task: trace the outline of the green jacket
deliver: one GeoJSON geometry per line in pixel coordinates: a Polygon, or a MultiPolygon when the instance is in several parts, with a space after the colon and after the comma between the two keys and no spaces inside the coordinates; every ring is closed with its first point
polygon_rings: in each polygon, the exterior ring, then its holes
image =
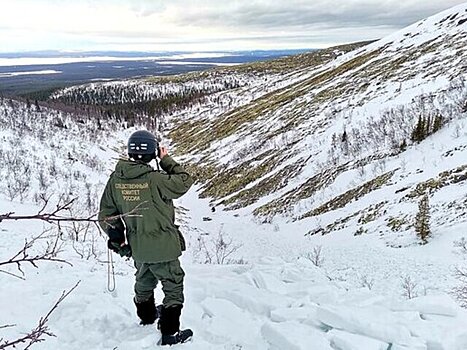
{"type": "Polygon", "coordinates": [[[161,167],[167,174],[156,171],[148,164],[126,160],[120,160],[117,164],[115,170],[111,175],[101,199],[100,205],[99,220],[122,214],[121,218],[117,218],[108,222],[100,221],[101,227],[106,231],[112,227],[122,232],[126,229],[126,237],[131,247],[134,260],[140,262],[159,262],[177,259],[181,254],[181,238],[177,227],[174,223],[175,217],[173,199],[177,199],[187,192],[193,183],[191,176],[177,163],[169,156],[165,156],[160,162],[161,167]]]}

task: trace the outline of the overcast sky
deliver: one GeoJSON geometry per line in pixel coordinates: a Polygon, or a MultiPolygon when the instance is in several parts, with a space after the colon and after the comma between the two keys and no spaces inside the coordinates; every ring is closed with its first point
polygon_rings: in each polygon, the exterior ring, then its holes
{"type": "Polygon", "coordinates": [[[43,50],[62,50],[177,51],[207,51],[300,48],[318,48],[343,43],[382,37],[421,19],[466,1],[461,0],[282,0],[95,0],[0,0],[0,52],[43,50]]]}

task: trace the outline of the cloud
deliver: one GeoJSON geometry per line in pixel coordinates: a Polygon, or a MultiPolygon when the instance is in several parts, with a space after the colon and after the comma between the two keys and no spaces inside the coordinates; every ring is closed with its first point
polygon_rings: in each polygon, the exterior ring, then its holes
{"type": "Polygon", "coordinates": [[[224,6],[216,6],[217,1],[208,0],[200,1],[187,1],[183,8],[177,5],[180,1],[176,1],[172,8],[175,13],[172,19],[180,25],[230,27],[265,29],[269,28],[308,27],[318,26],[325,27],[353,27],[388,26],[401,28],[421,19],[463,2],[462,0],[429,1],[420,0],[416,1],[412,0],[405,1],[401,4],[400,0],[383,0],[379,1],[373,0],[345,0],[339,1],[317,0],[313,1],[305,0],[273,1],[258,0],[226,2],[224,6]]]}
{"type": "Polygon", "coordinates": [[[378,38],[435,13],[460,3],[466,0],[403,0],[296,0],[237,0],[230,1],[208,0],[104,0],[98,1],[82,0],[17,0],[3,3],[0,15],[0,51],[25,50],[41,48],[48,49],[74,48],[79,49],[106,49],[111,46],[124,50],[136,49],[159,50],[179,50],[196,48],[217,50],[219,46],[230,49],[304,47],[319,47],[340,43],[378,38]]]}

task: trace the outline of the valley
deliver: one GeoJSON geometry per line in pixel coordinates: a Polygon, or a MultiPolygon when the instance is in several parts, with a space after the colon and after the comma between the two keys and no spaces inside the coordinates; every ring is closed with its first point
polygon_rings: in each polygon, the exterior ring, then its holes
{"type": "MultiPolygon", "coordinates": [[[[2,97],[0,101],[0,178],[0,213],[37,213],[76,198],[67,215],[84,218],[97,213],[100,195],[118,159],[126,156],[126,141],[134,130],[149,129],[197,181],[188,194],[176,201],[178,221],[189,247],[181,259],[187,273],[184,323],[193,328],[196,335],[186,349],[262,350],[315,349],[352,350],[463,350],[467,348],[465,287],[467,214],[467,4],[462,4],[416,23],[381,40],[344,45],[269,60],[167,76],[155,76],[79,84],[51,92],[49,97],[35,103],[2,97]]],[[[8,339],[29,331],[60,293],[81,279],[81,283],[51,318],[50,326],[57,336],[34,346],[38,349],[152,349],[159,338],[152,328],[138,326],[131,301],[133,263],[115,256],[111,265],[102,232],[87,223],[57,227],[46,222],[19,224],[6,220],[0,222],[0,261],[14,255],[27,240],[42,231],[49,233],[31,249],[35,254],[58,233],[61,255],[74,266],[43,262],[38,269],[28,265],[23,274],[13,264],[0,275],[1,290],[0,307],[10,317],[1,324],[11,324],[0,338],[8,339]],[[9,305],[19,295],[28,295],[18,309],[9,305]],[[108,288],[113,275],[118,289],[108,288]]]]}

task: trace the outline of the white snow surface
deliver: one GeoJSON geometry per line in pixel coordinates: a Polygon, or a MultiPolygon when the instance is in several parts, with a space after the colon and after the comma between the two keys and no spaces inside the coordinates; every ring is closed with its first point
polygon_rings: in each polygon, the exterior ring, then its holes
{"type": "Polygon", "coordinates": [[[62,73],[62,71],[52,70],[41,70],[37,71],[30,71],[12,72],[8,72],[0,73],[0,78],[16,76],[29,75],[43,75],[54,74],[58,74],[62,73]]]}
{"type": "MultiPolygon", "coordinates": [[[[383,295],[367,288],[349,285],[346,281],[332,279],[325,268],[318,268],[308,260],[289,253],[289,257],[272,256],[255,259],[243,264],[207,265],[192,263],[188,254],[181,259],[186,275],[185,287],[186,301],[182,317],[182,326],[192,328],[195,334],[192,341],[179,347],[187,349],[281,349],[285,350],[306,349],[379,350],[394,349],[451,349],[461,350],[467,348],[467,312],[455,304],[449,296],[439,291],[406,301],[396,296],[383,295]]],[[[34,346],[37,349],[153,349],[161,336],[154,326],[139,326],[132,301],[134,268],[130,262],[115,257],[117,289],[111,293],[106,289],[107,269],[104,238],[100,237],[96,245],[97,259],[82,259],[70,249],[69,242],[65,241],[63,251],[58,257],[66,258],[73,266],[42,262],[37,270],[30,266],[24,266],[25,281],[0,273],[1,292],[0,305],[2,312],[0,324],[13,324],[17,326],[1,330],[1,337],[9,339],[32,329],[40,317],[45,314],[62,292],[81,280],[78,287],[51,316],[49,326],[56,336],[34,346]]],[[[0,257],[6,257],[22,247],[22,239],[39,229],[42,224],[27,222],[19,226],[13,222],[3,222],[1,226],[0,257]]],[[[1,200],[0,211],[34,212],[35,207],[1,200]]],[[[162,294],[159,288],[156,294],[160,302],[162,294]]],[[[377,254],[370,263],[377,264],[377,254]]],[[[397,279],[385,282],[398,283],[397,279]]],[[[11,267],[13,273],[17,267],[11,267]]]]}

